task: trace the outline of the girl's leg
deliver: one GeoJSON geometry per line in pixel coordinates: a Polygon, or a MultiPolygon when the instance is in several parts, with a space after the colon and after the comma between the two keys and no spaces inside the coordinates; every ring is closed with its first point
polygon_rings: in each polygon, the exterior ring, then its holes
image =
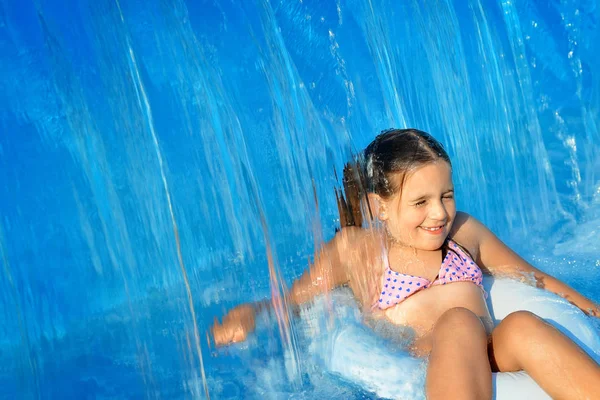
{"type": "Polygon", "coordinates": [[[493,369],[502,372],[508,372],[524,370],[534,379],[547,394],[556,399],[574,398],[581,399],[600,399],[600,367],[581,348],[555,328],[530,312],[518,311],[507,316],[492,332],[491,341],[488,348],[490,361],[493,369]]]}
{"type": "Polygon", "coordinates": [[[491,371],[487,351],[487,334],[481,321],[474,313],[464,308],[453,308],[442,315],[437,321],[432,333],[416,344],[416,352],[421,354],[427,351],[426,347],[431,346],[426,381],[426,393],[428,399],[492,399],[491,371]]]}

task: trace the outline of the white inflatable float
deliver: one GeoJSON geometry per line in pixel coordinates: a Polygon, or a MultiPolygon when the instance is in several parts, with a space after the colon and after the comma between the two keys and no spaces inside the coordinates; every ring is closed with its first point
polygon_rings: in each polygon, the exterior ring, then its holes
{"type": "MultiPolygon", "coordinates": [[[[310,349],[312,356],[330,372],[383,398],[400,399],[424,398],[424,388],[426,365],[424,360],[412,357],[398,345],[394,345],[361,323],[360,313],[351,303],[347,294],[333,294],[334,308],[325,298],[318,301],[312,311],[306,314],[311,338],[310,349]],[[335,318],[324,318],[325,310],[334,310],[335,318]]],[[[596,361],[600,361],[600,338],[592,320],[575,307],[563,299],[549,292],[511,280],[502,280],[486,277],[483,283],[489,294],[488,305],[491,313],[496,323],[514,311],[523,310],[531,311],[556,327],[573,339],[589,353],[596,361]]],[[[493,373],[493,388],[494,400],[522,400],[551,399],[524,371],[517,373],[493,373]]]]}

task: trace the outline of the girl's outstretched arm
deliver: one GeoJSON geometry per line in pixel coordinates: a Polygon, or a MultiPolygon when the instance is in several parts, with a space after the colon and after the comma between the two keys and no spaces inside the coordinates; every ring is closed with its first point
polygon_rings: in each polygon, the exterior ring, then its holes
{"type": "MultiPolygon", "coordinates": [[[[294,306],[310,301],[316,296],[349,282],[348,266],[350,255],[364,234],[362,228],[349,227],[341,230],[315,254],[314,260],[299,278],[294,281],[290,290],[286,295],[286,304],[294,306]]],[[[265,308],[270,308],[271,301],[265,300],[260,302],[244,304],[235,307],[224,316],[221,324],[215,317],[215,322],[211,329],[216,345],[222,345],[245,340],[248,334],[255,329],[255,314],[265,308]]]]}
{"type": "Polygon", "coordinates": [[[578,307],[586,314],[600,317],[600,308],[592,301],[561,281],[543,272],[531,265],[506,245],[492,232],[483,224],[467,214],[459,213],[457,217],[458,226],[456,237],[464,237],[477,251],[476,261],[479,266],[487,270],[493,275],[520,278],[531,276],[535,279],[537,287],[545,289],[559,295],[578,307]]]}

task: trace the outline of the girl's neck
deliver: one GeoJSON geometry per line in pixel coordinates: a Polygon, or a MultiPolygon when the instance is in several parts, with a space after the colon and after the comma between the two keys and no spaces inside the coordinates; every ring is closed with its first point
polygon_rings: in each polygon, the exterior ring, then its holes
{"type": "MultiPolygon", "coordinates": [[[[391,237],[391,235],[384,233],[384,241],[388,254],[393,251],[398,254],[403,254],[417,256],[423,253],[431,253],[431,250],[426,250],[420,249],[410,245],[391,237]]],[[[433,251],[437,251],[435,252],[442,250],[444,246],[443,246],[433,251]]],[[[447,237],[444,243],[449,239],[447,237]]]]}

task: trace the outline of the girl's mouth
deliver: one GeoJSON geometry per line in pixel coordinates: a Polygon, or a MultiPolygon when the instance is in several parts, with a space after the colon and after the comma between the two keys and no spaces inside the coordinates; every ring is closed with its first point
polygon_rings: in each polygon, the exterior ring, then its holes
{"type": "Polygon", "coordinates": [[[425,231],[430,234],[438,234],[442,233],[445,225],[440,225],[442,226],[429,227],[421,226],[421,228],[425,231]]]}

